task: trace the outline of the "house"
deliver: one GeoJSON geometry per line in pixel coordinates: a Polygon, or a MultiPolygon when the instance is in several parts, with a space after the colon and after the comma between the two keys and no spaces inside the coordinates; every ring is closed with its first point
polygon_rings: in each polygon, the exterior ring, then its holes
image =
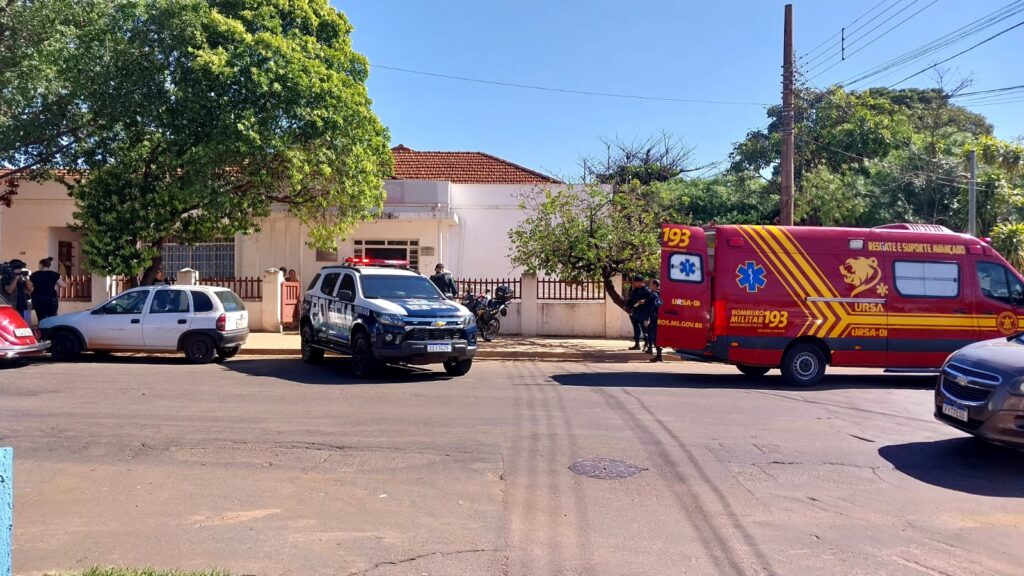
{"type": "MultiPolygon", "coordinates": [[[[384,183],[387,196],[381,218],[361,224],[333,250],[314,250],[306,245],[306,229],[282,207],[275,207],[271,216],[262,221],[259,232],[191,246],[168,244],[163,247],[163,267],[171,274],[183,268],[197,269],[201,278],[257,277],[268,268],[293,267],[304,280],[310,278],[324,265],[336,263],[352,256],[409,260],[411,267],[428,274],[441,261],[457,276],[500,278],[516,275],[508,256],[508,232],[523,218],[518,196],[536,188],[562,185],[557,179],[483,152],[416,151],[400,144],[392,149],[395,175],[384,183]]],[[[73,221],[74,203],[60,184],[23,182],[11,208],[0,207],[0,261],[18,258],[33,264],[47,255],[55,256],[59,273],[66,275],[83,274],[80,233],[68,228],[73,221]]]]}

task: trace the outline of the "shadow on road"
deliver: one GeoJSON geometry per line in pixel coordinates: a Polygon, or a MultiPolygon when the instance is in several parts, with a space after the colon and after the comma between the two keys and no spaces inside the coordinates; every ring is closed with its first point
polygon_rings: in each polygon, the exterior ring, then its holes
{"type": "Polygon", "coordinates": [[[780,376],[766,376],[757,380],[738,374],[660,373],[640,372],[610,372],[606,373],[580,373],[555,375],[550,378],[562,386],[601,387],[711,389],[764,390],[822,390],[888,388],[911,389],[934,389],[935,375],[897,375],[891,374],[851,375],[837,375],[827,376],[821,385],[811,388],[793,388],[786,385],[780,376]]]}
{"type": "Polygon", "coordinates": [[[388,366],[383,369],[377,377],[370,379],[358,379],[352,374],[347,358],[326,358],[321,365],[308,365],[297,358],[291,359],[237,357],[221,364],[223,368],[246,375],[278,379],[302,384],[317,385],[400,384],[443,381],[452,379],[442,371],[436,372],[427,368],[388,366]]]}
{"type": "Polygon", "coordinates": [[[1024,453],[984,442],[977,438],[959,438],[885,446],[879,449],[879,455],[901,472],[917,480],[931,485],[974,495],[997,497],[1024,498],[1024,453]]]}

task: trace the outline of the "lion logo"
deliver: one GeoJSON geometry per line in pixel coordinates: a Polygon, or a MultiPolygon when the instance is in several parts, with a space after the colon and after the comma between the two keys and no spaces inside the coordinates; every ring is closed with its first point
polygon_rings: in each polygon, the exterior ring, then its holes
{"type": "Polygon", "coordinates": [[[857,257],[847,259],[845,263],[839,267],[841,273],[846,283],[854,288],[851,293],[851,297],[855,296],[875,286],[881,279],[882,274],[879,268],[877,259],[872,257],[857,257]]]}

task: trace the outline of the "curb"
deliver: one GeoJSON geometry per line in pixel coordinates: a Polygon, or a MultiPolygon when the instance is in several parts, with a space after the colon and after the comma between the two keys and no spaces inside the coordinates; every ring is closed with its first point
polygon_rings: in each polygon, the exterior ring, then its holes
{"type": "MultiPolygon", "coordinates": [[[[482,350],[475,355],[475,360],[500,361],[561,361],[580,362],[629,363],[636,362],[649,363],[650,356],[642,353],[624,352],[572,352],[550,351],[518,351],[482,350]]],[[[298,349],[290,348],[264,349],[243,347],[239,352],[239,356],[286,356],[296,357],[301,354],[298,349]]],[[[674,355],[665,354],[663,359],[667,362],[683,362],[682,358],[674,355]]]]}

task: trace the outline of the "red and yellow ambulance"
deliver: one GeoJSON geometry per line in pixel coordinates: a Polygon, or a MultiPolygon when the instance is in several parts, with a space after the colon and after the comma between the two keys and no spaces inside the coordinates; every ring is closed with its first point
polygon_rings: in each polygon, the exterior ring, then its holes
{"type": "Polygon", "coordinates": [[[1018,333],[1024,323],[1024,281],[998,253],[981,240],[934,225],[894,224],[870,229],[760,226],[720,226],[708,229],[664,223],[661,232],[661,283],[663,305],[658,322],[658,346],[674,348],[685,357],[736,364],[745,375],[760,376],[777,367],[791,385],[814,385],[822,380],[826,365],[914,370],[937,370],[950,353],[971,342],[1018,333]]]}

